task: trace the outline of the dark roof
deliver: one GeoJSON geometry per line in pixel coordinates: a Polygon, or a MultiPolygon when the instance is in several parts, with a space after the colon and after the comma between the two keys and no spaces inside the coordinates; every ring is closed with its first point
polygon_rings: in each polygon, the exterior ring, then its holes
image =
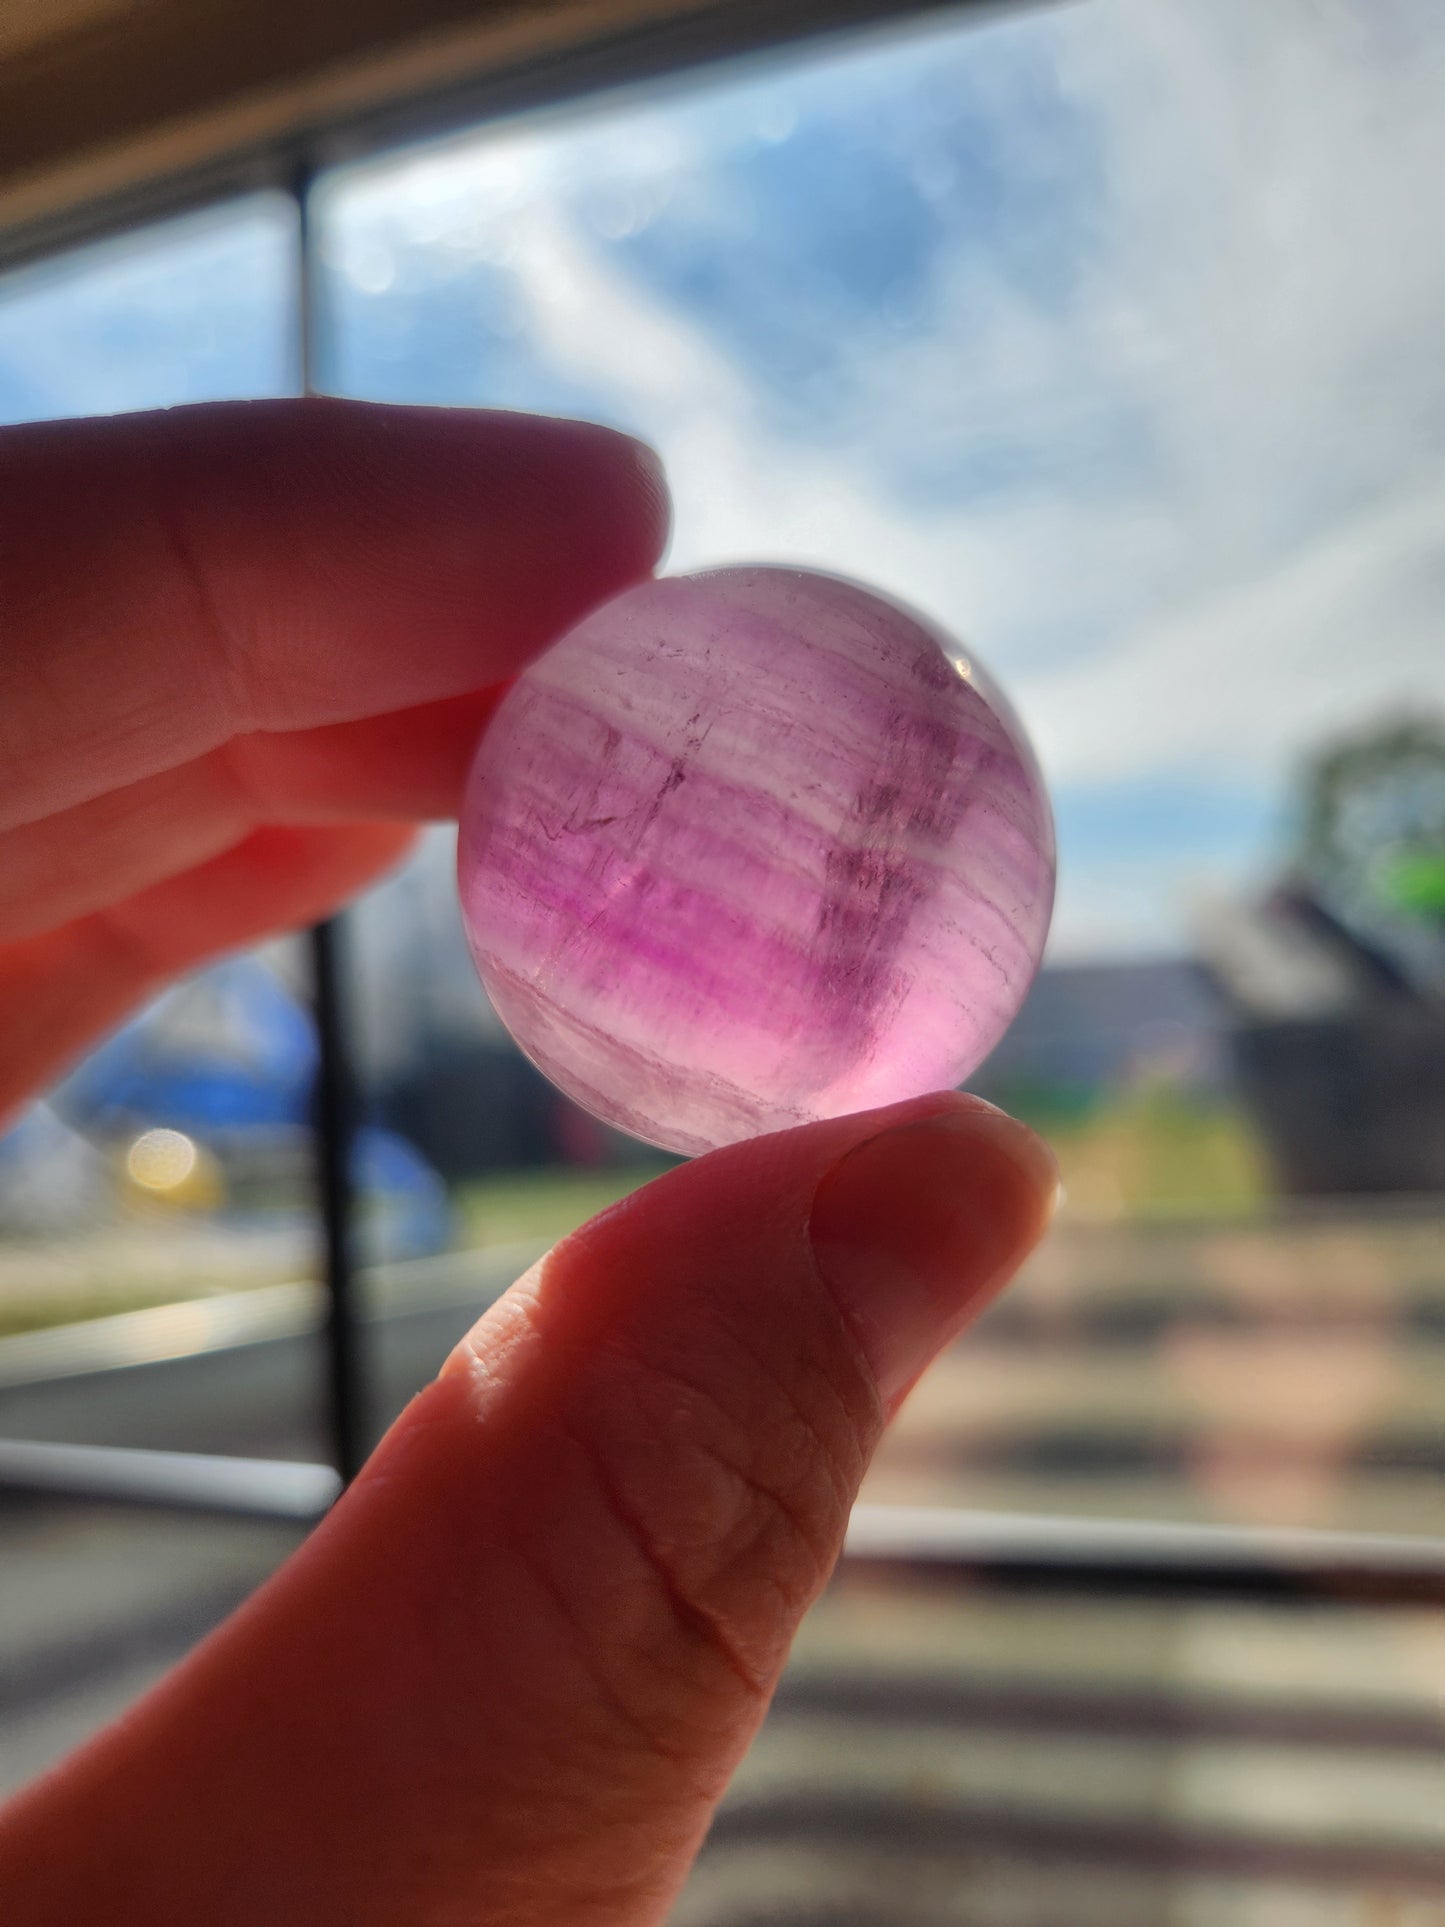
{"type": "Polygon", "coordinates": [[[1017,1082],[1092,1085],[1117,1079],[1148,1060],[1164,1057],[1187,1060],[1198,1075],[1211,1079],[1219,1073],[1227,1010],[1202,967],[1189,959],[1164,959],[1155,961],[1051,966],[1041,971],[1011,1029],[973,1082],[980,1090],[1017,1082]]]}

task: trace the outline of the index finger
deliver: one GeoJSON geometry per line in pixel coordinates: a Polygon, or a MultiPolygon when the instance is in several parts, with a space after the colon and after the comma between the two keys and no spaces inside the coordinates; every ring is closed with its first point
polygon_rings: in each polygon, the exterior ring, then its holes
{"type": "Polygon", "coordinates": [[[660,468],[649,450],[618,433],[589,425],[502,413],[302,400],[209,405],[105,420],[27,425],[0,433],[0,826],[27,821],[188,761],[240,734],[313,728],[437,701],[505,679],[579,615],[650,570],[664,543],[668,512],[660,468]]]}

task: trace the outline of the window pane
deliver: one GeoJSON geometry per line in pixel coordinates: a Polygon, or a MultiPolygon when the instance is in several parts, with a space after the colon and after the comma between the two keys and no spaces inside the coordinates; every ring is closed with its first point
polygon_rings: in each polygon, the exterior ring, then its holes
{"type": "MultiPolygon", "coordinates": [[[[680,508],[672,566],[783,556],[869,576],[971,635],[1013,688],[1042,746],[1058,800],[1065,874],[1052,965],[990,1079],[1060,1141],[1072,1193],[1054,1240],[1016,1292],[926,1381],[875,1476],[873,1498],[1142,1517],[1440,1531],[1442,1239],[1435,1197],[1364,1198],[1339,1177],[1308,1201],[1271,1102],[1291,1085],[1247,996],[1239,956],[1315,955],[1297,916],[1281,937],[1259,906],[1288,860],[1296,759],[1358,721],[1442,696],[1429,623],[1436,519],[1428,511],[1443,392],[1432,331],[1445,269],[1409,211],[1438,159],[1441,40],[1424,8],[1142,11],[1100,4],[775,66],[505,129],[332,180],[322,196],[331,387],[380,398],[572,410],[649,433],[668,457],[680,508]]],[[[795,1672],[678,1920],[1098,1921],[1417,1921],[1437,1843],[1438,1615],[1304,1614],[947,1594],[852,1573],[811,1621],[795,1672]]],[[[444,833],[359,917],[359,1005],[378,1118],[448,1182],[452,1252],[392,1267],[385,1404],[532,1250],[652,1166],[532,1079],[485,1012],[456,925],[444,833]]],[[[1345,948],[1347,994],[1317,1050],[1336,1062],[1364,994],[1345,948]]],[[[1387,1145],[1429,1141],[1427,1113],[1412,1131],[1386,1121],[1387,1145]]],[[[1348,824],[1383,813],[1368,785],[1348,824]]]]}
{"type": "MultiPolygon", "coordinates": [[[[265,1325],[293,1328],[316,1256],[308,1157],[302,1135],[310,1045],[302,981],[283,951],[233,961],[180,986],[98,1050],[0,1138],[0,1428],[9,1440],[316,1458],[320,1449],[314,1348],[254,1342],[265,1325]]],[[[0,278],[0,419],[15,421],[285,393],[294,387],[294,215],[285,198],[265,195],[160,226],[0,278]]],[[[301,1527],[22,1497],[0,1493],[0,1791],[22,1783],[112,1715],[262,1579],[299,1539],[301,1527]]]]}
{"type": "Polygon", "coordinates": [[[286,394],[296,387],[294,213],[284,196],[263,195],[130,234],[0,278],[0,420],[15,421],[118,412],[209,400],[286,394]]]}
{"type": "MultiPolygon", "coordinates": [[[[300,976],[280,949],[266,959],[239,959],[176,989],[67,1076],[60,1089],[0,1139],[0,1334],[296,1275],[311,1262],[312,1237],[304,1169],[292,1177],[288,1217],[261,1237],[242,1237],[228,1220],[233,1174],[199,1125],[241,1122],[257,1110],[292,1113],[306,1102],[310,1039],[300,976]]],[[[294,387],[294,212],[285,197],[265,194],[90,247],[0,279],[0,418],[14,420],[124,411],[213,398],[283,394],[294,387]]]]}
{"type": "MultiPolygon", "coordinates": [[[[1070,1201],[1030,1276],[918,1393],[875,1475],[877,1496],[1060,1511],[1439,1532],[1445,1305],[1445,939],[1430,890],[1445,842],[1445,655],[1439,650],[1442,248],[1404,213],[1445,152],[1434,92],[1445,69],[1445,33],[1424,9],[1168,10],[1168,30],[1126,7],[1096,4],[934,32],[504,128],[331,179],[321,197],[330,386],[376,397],[578,412],[643,432],[664,451],[678,501],[672,568],[752,558],[795,559],[874,579],[976,641],[1035,731],[1058,807],[1062,876],[1048,969],[978,1086],[1036,1118],[1060,1148],[1070,1201]]],[[[388,1071],[415,1116],[445,1083],[509,1093],[516,1070],[483,1012],[454,923],[446,851],[434,851],[373,970],[372,996],[433,1016],[388,1071]]],[[[474,1220],[484,1226],[499,1181],[476,1169],[474,1220]]]]}

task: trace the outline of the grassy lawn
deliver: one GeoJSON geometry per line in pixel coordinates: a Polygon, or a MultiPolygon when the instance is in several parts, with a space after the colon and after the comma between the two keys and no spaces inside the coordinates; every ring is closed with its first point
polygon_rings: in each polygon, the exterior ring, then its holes
{"type": "Polygon", "coordinates": [[[176,1213],[171,1216],[130,1214],[65,1235],[0,1240],[0,1336],[225,1293],[259,1288],[306,1276],[314,1264],[316,1241],[313,1229],[303,1221],[262,1235],[241,1233],[204,1213],[176,1213]]]}
{"type": "MultiPolygon", "coordinates": [[[[1159,1216],[1250,1217],[1267,1204],[1271,1192],[1262,1157],[1246,1119],[1229,1104],[1179,1094],[1173,1087],[1142,1087],[1081,1109],[1043,1094],[1020,1093],[1011,1106],[1050,1141],[1058,1154],[1071,1206],[1086,1215],[1128,1219],[1159,1216]]],[[[464,1185],[454,1195],[461,1245],[490,1244],[559,1237],[669,1167],[665,1160],[615,1170],[582,1171],[562,1169],[499,1174],[464,1185]]]]}
{"type": "Polygon", "coordinates": [[[1049,1140],[1057,1155],[1071,1208],[1091,1216],[1137,1219],[1164,1216],[1251,1217],[1269,1203],[1271,1187],[1261,1148],[1245,1116],[1227,1102],[1181,1093],[1175,1086],[1145,1084],[1082,1107],[1070,1107],[1044,1094],[1019,1093],[1009,1106],[1049,1140]]]}

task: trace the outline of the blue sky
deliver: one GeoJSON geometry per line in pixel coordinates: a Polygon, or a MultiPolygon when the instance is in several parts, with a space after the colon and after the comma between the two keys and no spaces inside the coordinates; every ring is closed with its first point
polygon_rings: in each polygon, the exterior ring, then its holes
{"type": "MultiPolygon", "coordinates": [[[[671,567],[786,557],[873,579],[963,633],[1009,688],[1037,740],[1056,798],[1062,851],[1056,956],[1185,948],[1201,900],[1264,879],[1283,846],[1292,770],[1320,738],[1408,705],[1445,706],[1445,246],[1436,205],[1445,170],[1445,13],[1418,0],[1085,0],[1087,4],[906,36],[508,126],[337,178],[320,204],[335,339],[327,385],[380,398],[483,403],[583,413],[647,433],[667,455],[679,508],[671,567]]],[[[0,301],[0,416],[66,412],[284,389],[291,378],[285,206],[261,202],[12,286],[0,301]]]]}
{"type": "Polygon", "coordinates": [[[280,196],[255,196],[218,214],[207,213],[0,278],[0,421],[113,412],[219,398],[287,393],[295,381],[292,230],[289,204],[280,196]]]}

